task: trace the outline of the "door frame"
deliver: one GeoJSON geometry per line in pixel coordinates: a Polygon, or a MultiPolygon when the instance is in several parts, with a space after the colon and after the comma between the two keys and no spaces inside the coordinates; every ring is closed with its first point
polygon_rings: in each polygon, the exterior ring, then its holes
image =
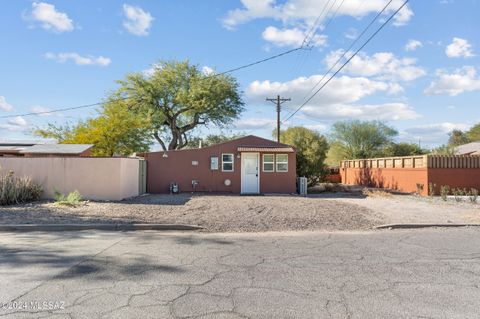
{"type": "Polygon", "coordinates": [[[240,192],[241,190],[241,194],[260,194],[260,175],[261,171],[260,154],[259,152],[242,152],[241,155],[240,171],[241,187],[240,192]],[[244,158],[244,154],[255,154],[257,159],[257,191],[255,192],[244,192],[243,189],[243,180],[244,182],[243,176],[244,166],[243,162],[244,158]]]}

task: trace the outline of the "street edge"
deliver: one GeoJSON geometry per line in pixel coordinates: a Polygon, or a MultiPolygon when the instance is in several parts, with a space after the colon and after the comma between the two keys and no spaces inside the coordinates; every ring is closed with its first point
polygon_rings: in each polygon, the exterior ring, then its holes
{"type": "Polygon", "coordinates": [[[192,231],[205,229],[202,227],[197,225],[179,224],[12,224],[8,225],[0,225],[0,232],[17,232],[40,231],[72,231],[93,230],[116,231],[133,231],[152,230],[165,231],[169,230],[182,231],[192,231]]]}
{"type": "Polygon", "coordinates": [[[423,228],[445,227],[473,227],[480,226],[480,224],[456,223],[429,223],[431,224],[423,223],[416,223],[414,224],[386,224],[382,225],[374,226],[375,229],[402,229],[423,228]]]}

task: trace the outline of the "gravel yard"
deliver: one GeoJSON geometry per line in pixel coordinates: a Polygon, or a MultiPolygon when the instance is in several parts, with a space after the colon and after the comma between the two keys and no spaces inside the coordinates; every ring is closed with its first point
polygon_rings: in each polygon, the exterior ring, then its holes
{"type": "Polygon", "coordinates": [[[205,231],[212,232],[246,232],[300,230],[361,230],[370,229],[375,225],[383,223],[381,215],[369,209],[356,204],[313,197],[306,198],[297,196],[242,196],[192,195],[183,194],[179,195],[148,195],[126,201],[116,202],[89,202],[84,205],[76,207],[68,207],[58,206],[50,202],[42,202],[25,205],[12,206],[0,208],[0,224],[52,223],[158,223],[195,224],[205,227],[205,231]]]}

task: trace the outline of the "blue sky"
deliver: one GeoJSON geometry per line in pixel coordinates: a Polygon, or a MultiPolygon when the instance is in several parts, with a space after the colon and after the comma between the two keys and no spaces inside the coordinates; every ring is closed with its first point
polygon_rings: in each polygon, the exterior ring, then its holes
{"type": "MultiPolygon", "coordinates": [[[[300,45],[305,35],[325,8],[315,35],[311,39],[312,49],[298,51],[289,55],[233,74],[240,81],[247,108],[242,116],[227,132],[241,131],[269,138],[275,121],[274,105],[263,100],[280,94],[293,100],[284,104],[284,115],[301,104],[312,88],[353,39],[388,1],[384,0],[336,0],[148,1],[92,1],[39,1],[3,1],[0,13],[0,37],[3,43],[0,58],[0,116],[14,115],[82,105],[100,101],[129,72],[144,71],[160,59],[188,60],[200,66],[222,71],[279,53],[300,45]]],[[[284,125],[303,125],[327,134],[332,123],[345,119],[382,120],[398,129],[400,140],[433,146],[446,142],[448,132],[455,128],[466,129],[480,121],[478,102],[480,97],[480,5],[478,0],[411,0],[395,19],[333,80],[309,103],[284,125]]],[[[51,123],[62,124],[95,115],[95,108],[45,115],[23,116],[0,119],[0,139],[31,139],[30,130],[51,123]]],[[[394,0],[383,16],[383,20],[404,2],[394,0]]],[[[379,26],[377,21],[371,30],[379,26]]]]}

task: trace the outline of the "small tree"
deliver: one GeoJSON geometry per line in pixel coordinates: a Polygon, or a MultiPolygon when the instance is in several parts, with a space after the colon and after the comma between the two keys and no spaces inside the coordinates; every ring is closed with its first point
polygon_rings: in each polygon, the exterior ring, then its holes
{"type": "Polygon", "coordinates": [[[379,121],[364,121],[355,120],[351,121],[335,122],[332,128],[331,138],[335,146],[335,150],[340,153],[337,158],[345,159],[366,158],[381,156],[387,147],[393,143],[393,139],[398,133],[396,130],[379,121]]]}
{"type": "Polygon", "coordinates": [[[152,142],[149,120],[135,113],[130,111],[128,102],[112,98],[102,106],[97,117],[81,121],[74,125],[68,125],[58,126],[51,124],[45,129],[38,129],[34,131],[35,135],[45,138],[51,138],[56,139],[58,143],[81,144],[94,144],[92,151],[92,156],[107,156],[120,155],[127,156],[137,152],[145,152],[149,150],[149,146],[152,142]]]}
{"type": "MultiPolygon", "coordinates": [[[[286,130],[281,132],[281,142],[295,147],[297,152],[297,175],[307,177],[310,186],[316,185],[318,183],[324,178],[326,172],[324,162],[326,157],[326,153],[328,149],[328,144],[326,138],[315,131],[302,127],[291,127],[286,130]]],[[[273,135],[276,135],[275,130],[273,135]]]]}
{"type": "Polygon", "coordinates": [[[456,129],[452,131],[449,134],[448,146],[454,147],[465,144],[470,143],[471,141],[467,134],[467,133],[466,133],[460,130],[456,129]]]}
{"type": "Polygon", "coordinates": [[[386,147],[386,148],[382,156],[388,157],[391,156],[405,156],[420,155],[427,154],[429,150],[422,149],[419,145],[412,143],[408,143],[402,142],[400,143],[393,143],[386,147]]]}

